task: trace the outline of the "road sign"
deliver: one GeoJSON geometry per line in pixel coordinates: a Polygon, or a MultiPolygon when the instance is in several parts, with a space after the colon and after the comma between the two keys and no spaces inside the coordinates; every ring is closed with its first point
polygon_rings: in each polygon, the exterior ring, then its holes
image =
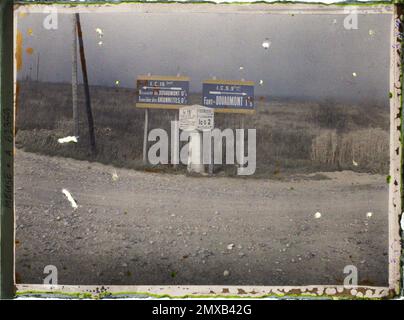
{"type": "Polygon", "coordinates": [[[203,88],[202,103],[204,106],[214,108],[215,112],[245,113],[255,113],[254,104],[254,82],[250,81],[219,80],[207,80],[203,82],[203,88]]]}
{"type": "Polygon", "coordinates": [[[152,75],[154,76],[139,76],[137,79],[136,107],[141,108],[171,109],[177,109],[183,105],[188,105],[189,77],[173,77],[152,75]]]}
{"type": "Polygon", "coordinates": [[[182,130],[186,130],[190,131],[195,130],[212,130],[214,126],[214,109],[205,107],[198,105],[193,105],[191,106],[183,107],[179,109],[179,128],[182,130]]]}

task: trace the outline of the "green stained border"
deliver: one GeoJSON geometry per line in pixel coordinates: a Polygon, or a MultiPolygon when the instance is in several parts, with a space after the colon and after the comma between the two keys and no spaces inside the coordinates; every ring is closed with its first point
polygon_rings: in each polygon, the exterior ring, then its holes
{"type": "Polygon", "coordinates": [[[266,299],[271,300],[275,299],[280,300],[296,299],[313,300],[378,300],[396,298],[396,296],[390,291],[387,295],[382,297],[360,296],[354,296],[349,293],[350,289],[340,293],[332,295],[324,293],[319,294],[315,292],[304,292],[298,293],[294,292],[264,293],[260,295],[239,295],[235,293],[231,294],[216,293],[202,294],[197,293],[178,295],[171,295],[167,293],[163,293],[159,294],[155,293],[139,291],[110,291],[106,288],[102,287],[97,289],[73,292],[75,291],[64,292],[63,289],[55,290],[21,290],[16,293],[16,297],[53,298],[78,299],[91,299],[96,300],[105,298],[112,299],[116,299],[133,298],[137,299],[142,298],[171,299],[175,300],[180,299],[194,298],[201,299],[209,298],[228,299],[266,299]]]}
{"type": "MultiPolygon", "coordinates": [[[[144,3],[213,4],[218,2],[201,0],[181,1],[168,1],[160,0],[156,1],[140,0],[91,0],[85,1],[53,0],[0,0],[0,102],[0,173],[1,177],[0,194],[0,299],[9,299],[26,296],[37,297],[84,298],[100,299],[104,297],[127,298],[139,297],[172,298],[169,294],[160,295],[151,293],[135,292],[110,293],[106,291],[96,294],[84,292],[71,293],[59,291],[26,291],[16,292],[14,276],[14,163],[14,112],[13,108],[14,86],[13,31],[14,27],[13,16],[13,4],[29,5],[34,4],[56,4],[76,6],[81,5],[94,5],[132,3],[144,3]]],[[[294,4],[347,6],[404,4],[404,0],[378,1],[349,1],[326,4],[320,1],[280,1],[236,2],[221,2],[221,4],[237,5],[258,4],[294,4]]],[[[278,295],[274,294],[263,295],[258,298],[275,298],[279,299],[288,298],[315,299],[321,298],[340,299],[367,299],[343,295],[329,296],[325,294],[320,297],[305,293],[299,295],[286,293],[278,295]]],[[[246,298],[245,296],[229,295],[185,295],[177,298],[204,298],[208,297],[227,298],[246,298]]],[[[404,276],[403,271],[404,257],[402,253],[401,258],[401,284],[400,293],[404,297],[404,276]]],[[[403,119],[402,107],[404,98],[401,94],[400,118],[403,119]]],[[[404,126],[401,124],[401,144],[404,140],[404,126]]],[[[404,66],[402,63],[400,80],[404,75],[404,66]]],[[[404,8],[399,5],[399,12],[404,12],[404,8]]],[[[402,229],[401,232],[402,243],[404,239],[404,233],[402,229]]],[[[401,168],[403,167],[403,151],[401,161],[401,168]]],[[[404,203],[404,196],[402,191],[402,203],[404,203]]],[[[404,173],[401,169],[402,179],[404,177],[404,173]]],[[[402,81],[400,89],[404,89],[402,81]]],[[[403,181],[400,188],[403,190],[403,181]]]]}
{"type": "Polygon", "coordinates": [[[1,174],[0,197],[1,208],[0,217],[0,298],[12,298],[15,292],[14,285],[14,202],[13,196],[14,184],[14,121],[13,98],[14,93],[13,60],[13,0],[3,0],[0,4],[0,69],[1,77],[0,81],[1,85],[0,90],[0,124],[1,128],[0,135],[0,176],[1,174]]]}
{"type": "MultiPolygon", "coordinates": [[[[404,220],[404,206],[403,208],[404,200],[404,159],[403,148],[404,138],[403,107],[404,99],[403,95],[404,91],[404,57],[403,59],[404,51],[404,42],[401,42],[400,59],[401,57],[400,79],[401,89],[399,113],[398,115],[401,120],[401,132],[400,136],[401,150],[401,157],[400,161],[401,173],[401,183],[400,187],[401,197],[401,209],[402,211],[399,223],[400,228],[401,245],[400,268],[400,277],[401,281],[400,286],[400,296],[404,298],[404,229],[404,223],[400,223],[404,220]]],[[[404,32],[404,17],[402,16],[404,13],[404,5],[397,5],[398,17],[401,22],[401,27],[400,32],[404,32]]],[[[404,0],[399,0],[400,3],[404,3],[404,0]]]]}

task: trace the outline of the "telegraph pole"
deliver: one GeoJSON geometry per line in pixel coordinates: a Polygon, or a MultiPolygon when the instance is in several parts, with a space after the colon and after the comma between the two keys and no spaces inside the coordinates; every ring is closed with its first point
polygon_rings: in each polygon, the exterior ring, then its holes
{"type": "Polygon", "coordinates": [[[82,32],[79,13],[76,13],[77,30],[79,43],[79,47],[81,64],[82,70],[84,90],[86,103],[86,110],[88,122],[89,134],[90,144],[93,155],[96,153],[96,147],[94,129],[94,123],[91,106],[91,101],[88,81],[88,77],[87,70],[82,32]]]}

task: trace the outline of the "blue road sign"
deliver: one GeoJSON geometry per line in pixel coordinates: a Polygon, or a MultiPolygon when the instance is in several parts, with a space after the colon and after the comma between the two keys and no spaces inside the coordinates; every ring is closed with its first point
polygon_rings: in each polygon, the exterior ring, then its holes
{"type": "Polygon", "coordinates": [[[250,81],[217,80],[207,80],[203,82],[202,106],[214,108],[216,112],[252,113],[255,112],[254,105],[254,82],[250,81]]]}
{"type": "Polygon", "coordinates": [[[140,108],[149,108],[172,109],[177,109],[181,106],[188,104],[189,82],[189,77],[178,77],[156,76],[139,76],[137,79],[137,85],[136,106],[140,108]]]}

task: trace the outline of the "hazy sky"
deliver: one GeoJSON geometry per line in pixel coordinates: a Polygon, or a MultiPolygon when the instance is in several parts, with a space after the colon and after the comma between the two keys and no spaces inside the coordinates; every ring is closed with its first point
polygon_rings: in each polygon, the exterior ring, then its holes
{"type": "MultiPolygon", "coordinates": [[[[190,92],[201,92],[201,81],[214,76],[218,78],[251,80],[256,82],[256,95],[292,98],[320,99],[331,98],[343,102],[382,103],[388,106],[390,38],[391,15],[359,15],[359,28],[355,30],[345,30],[343,22],[345,15],[297,15],[210,13],[135,13],[97,14],[81,14],[90,84],[113,86],[118,79],[121,86],[134,88],[136,76],[140,74],[185,75],[191,77],[190,92]],[[262,44],[266,39],[271,43],[269,49],[264,49],[262,44]],[[102,39],[96,31],[97,27],[103,31],[102,39]]],[[[58,30],[48,30],[43,27],[43,21],[47,14],[32,13],[18,20],[18,28],[23,34],[24,58],[23,68],[19,75],[20,79],[31,78],[36,81],[38,60],[39,60],[39,80],[53,82],[71,82],[71,17],[66,14],[58,14],[58,30]],[[26,48],[34,48],[31,54],[26,52],[26,48]]]]}

